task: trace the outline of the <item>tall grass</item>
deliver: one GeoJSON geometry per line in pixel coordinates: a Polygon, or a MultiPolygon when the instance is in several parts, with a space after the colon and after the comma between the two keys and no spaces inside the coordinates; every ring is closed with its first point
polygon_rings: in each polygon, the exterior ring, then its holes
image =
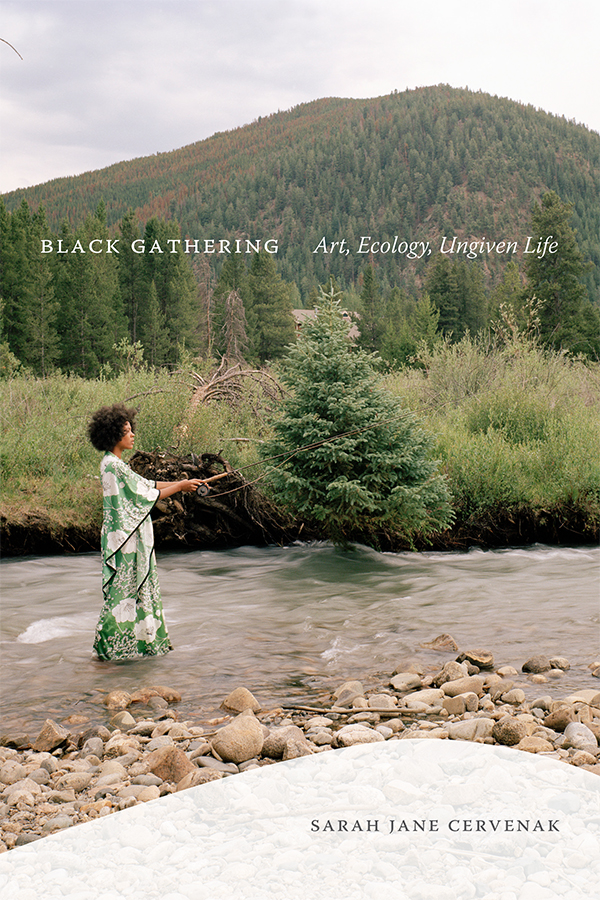
{"type": "MultiPolygon", "coordinates": [[[[504,346],[467,337],[458,344],[443,343],[420,354],[419,366],[386,376],[388,390],[400,395],[437,439],[437,454],[448,477],[459,522],[521,510],[580,516],[590,531],[597,529],[600,518],[600,367],[556,353],[548,353],[521,339],[504,346]]],[[[101,405],[122,401],[138,408],[136,449],[222,454],[236,469],[255,465],[259,443],[270,436],[270,424],[278,403],[251,380],[246,381],[236,403],[219,401],[189,409],[194,379],[189,368],[178,373],[131,368],[116,377],[91,381],[59,374],[42,380],[21,374],[0,382],[0,414],[3,434],[0,440],[1,513],[16,522],[24,513],[70,525],[101,521],[101,497],[98,476],[99,456],[87,439],[87,423],[92,412],[101,405]]],[[[250,481],[263,471],[259,465],[245,472],[250,481]]]]}
{"type": "Polygon", "coordinates": [[[444,343],[433,350],[424,350],[420,358],[422,368],[396,373],[386,380],[391,390],[404,396],[406,403],[420,414],[427,428],[437,435],[438,451],[451,484],[456,508],[463,518],[502,510],[578,511],[587,518],[590,528],[597,527],[600,504],[600,370],[598,365],[572,359],[560,353],[547,353],[525,340],[516,340],[506,347],[466,338],[457,344],[444,343]]]}

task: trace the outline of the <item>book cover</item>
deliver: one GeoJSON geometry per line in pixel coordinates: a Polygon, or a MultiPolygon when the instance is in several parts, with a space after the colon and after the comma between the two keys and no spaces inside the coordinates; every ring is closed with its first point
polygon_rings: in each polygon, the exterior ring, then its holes
{"type": "MultiPolygon", "coordinates": [[[[93,898],[344,898],[542,900],[592,897],[600,875],[598,549],[592,542],[593,449],[598,290],[597,8],[592,2],[507,4],[500,10],[468,2],[279,2],[3,0],[2,65],[3,320],[2,353],[4,448],[1,675],[3,719],[0,753],[0,898],[93,898]],[[167,313],[159,308],[163,259],[185,256],[204,318],[197,339],[227,361],[241,328],[231,284],[219,302],[218,283],[226,261],[257,280],[273,269],[273,293],[286,284],[290,335],[315,335],[315,309],[330,289],[365,353],[382,353],[387,384],[445,435],[444,462],[464,512],[478,465],[494,472],[498,494],[511,497],[528,472],[555,468],[573,485],[569,504],[479,519],[469,532],[465,513],[453,544],[422,541],[413,551],[388,539],[339,547],[333,519],[309,540],[287,523],[288,542],[184,551],[156,518],[158,574],[173,653],[128,664],[95,660],[90,649],[102,601],[99,553],[82,530],[67,531],[77,553],[57,554],[46,484],[62,485],[65,507],[97,502],[99,469],[90,466],[77,504],[68,477],[79,468],[87,420],[120,375],[97,348],[117,319],[101,318],[110,302],[99,288],[69,320],[45,303],[59,302],[58,268],[49,294],[44,265],[89,265],[107,285],[119,252],[143,273],[158,260],[142,307],[124,304],[129,325],[120,356],[131,402],[139,406],[141,446],[174,444],[196,426],[218,469],[230,452],[246,482],[264,472],[214,405],[197,426],[168,407],[166,381],[138,389],[139,353],[159,369],[185,341],[187,275],[178,273],[167,313]],[[527,279],[541,286],[546,261],[561,258],[574,227],[584,259],[575,293],[554,321],[544,319],[544,307],[516,299],[527,279]],[[87,371],[92,388],[57,430],[57,404],[87,371]],[[505,348],[485,357],[473,334],[487,330],[505,348]],[[553,362],[544,367],[527,340],[537,327],[553,362]],[[77,324],[95,302],[95,329],[77,345],[77,324]],[[160,433],[149,411],[159,410],[170,430],[160,433]],[[62,441],[61,462],[49,464],[55,439],[62,441]]],[[[254,379],[280,339],[274,326],[264,353],[257,300],[244,325],[255,337],[254,379]]],[[[382,413],[349,376],[336,405],[382,413]]],[[[264,379],[253,396],[253,421],[261,423],[280,397],[264,379]]],[[[364,422],[333,432],[363,439],[373,459],[384,452],[364,422]]],[[[217,388],[218,382],[189,362],[184,390],[217,388]]],[[[407,411],[396,404],[384,413],[394,424],[385,453],[391,453],[407,411]]],[[[416,434],[406,425],[412,453],[420,460],[416,434]]],[[[331,445],[307,436],[301,449],[331,445]]]]}

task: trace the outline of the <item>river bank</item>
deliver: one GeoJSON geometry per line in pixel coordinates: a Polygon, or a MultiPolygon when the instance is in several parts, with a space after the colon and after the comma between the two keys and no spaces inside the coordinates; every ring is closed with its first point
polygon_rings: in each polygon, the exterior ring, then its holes
{"type": "MultiPolygon", "coordinates": [[[[275,698],[259,699],[243,685],[230,692],[210,718],[189,716],[180,722],[177,709],[183,698],[175,689],[158,685],[131,691],[116,689],[106,693],[102,722],[73,714],[60,723],[49,718],[36,736],[14,731],[0,738],[0,852],[24,845],[51,833],[188,788],[276,762],[358,744],[400,740],[458,740],[510,746],[517,752],[537,753],[600,774],[600,689],[575,690],[556,701],[543,687],[560,680],[572,665],[567,658],[536,655],[524,661],[521,669],[495,664],[492,652],[480,649],[458,653],[450,635],[441,635],[428,645],[445,660],[427,668],[408,659],[401,661],[394,671],[367,689],[356,678],[341,684],[317,705],[278,706],[275,698]],[[536,696],[525,699],[533,685],[536,696]]],[[[586,663],[591,674],[600,679],[600,659],[586,663]]]]}

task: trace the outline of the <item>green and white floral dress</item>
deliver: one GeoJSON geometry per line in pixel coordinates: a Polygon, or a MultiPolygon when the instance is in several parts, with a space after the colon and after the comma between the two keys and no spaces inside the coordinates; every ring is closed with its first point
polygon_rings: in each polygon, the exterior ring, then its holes
{"type": "Polygon", "coordinates": [[[103,492],[103,523],[101,536],[103,605],[95,634],[94,649],[101,660],[120,660],[162,655],[172,649],[164,620],[155,560],[153,530],[150,513],[159,496],[155,483],[138,475],[115,454],[107,452],[100,463],[103,492]]]}

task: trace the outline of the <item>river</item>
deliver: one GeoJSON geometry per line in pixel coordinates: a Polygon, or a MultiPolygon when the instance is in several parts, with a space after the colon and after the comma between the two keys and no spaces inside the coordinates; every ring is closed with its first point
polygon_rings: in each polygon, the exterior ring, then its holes
{"type": "Polygon", "coordinates": [[[381,683],[404,660],[437,667],[454,656],[419,647],[444,632],[451,634],[461,649],[484,648],[493,652],[497,666],[508,664],[518,669],[528,657],[538,653],[567,657],[572,667],[561,678],[527,688],[528,698],[547,693],[559,698],[580,687],[600,688],[587,666],[600,657],[599,550],[595,548],[555,548],[538,545],[526,548],[448,553],[380,553],[364,547],[342,550],[325,543],[277,547],[159,554],[158,563],[166,619],[175,650],[163,658],[118,664],[96,661],[90,648],[101,603],[99,555],[11,559],[1,562],[2,608],[0,643],[2,731],[24,730],[34,734],[48,716],[59,721],[72,714],[88,715],[95,722],[108,718],[101,701],[108,689],[129,689],[155,684],[171,686],[183,695],[178,717],[207,722],[230,690],[245,684],[267,709],[287,702],[326,705],[330,689],[348,678],[360,678],[366,687],[381,683]]]}

